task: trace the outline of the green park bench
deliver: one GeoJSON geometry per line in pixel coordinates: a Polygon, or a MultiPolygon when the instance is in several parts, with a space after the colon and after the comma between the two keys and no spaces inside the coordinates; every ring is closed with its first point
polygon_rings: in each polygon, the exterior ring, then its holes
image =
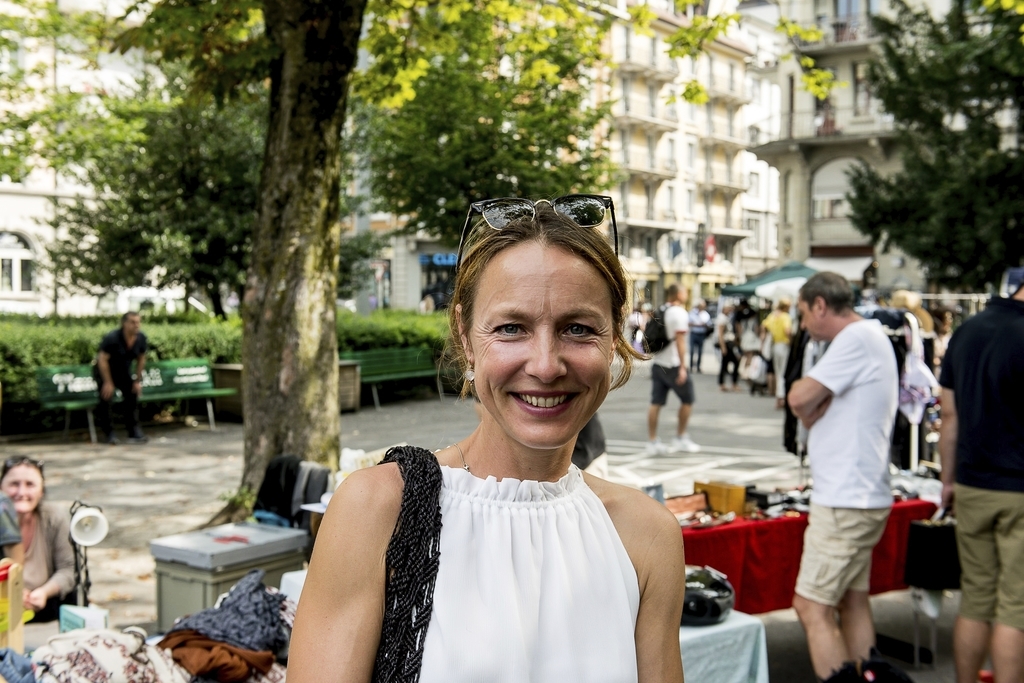
{"type": "Polygon", "coordinates": [[[387,381],[426,377],[435,377],[439,396],[443,400],[444,393],[440,374],[434,362],[434,351],[427,347],[402,347],[367,350],[363,351],[346,351],[339,354],[340,360],[351,360],[360,363],[361,384],[370,384],[375,407],[380,410],[377,384],[387,381]]]}
{"type": "MultiPolygon", "coordinates": [[[[213,386],[213,377],[209,361],[199,358],[146,362],[142,379],[143,392],[139,402],[205,399],[211,431],[216,429],[212,401],[214,397],[235,395],[236,389],[218,389],[213,386]]],[[[35,369],[40,403],[44,409],[65,409],[65,436],[69,428],[71,411],[86,409],[91,441],[97,443],[93,412],[99,401],[99,388],[93,376],[93,365],[79,365],[48,366],[35,369]]],[[[116,391],[115,402],[123,401],[120,391],[116,391]]]]}

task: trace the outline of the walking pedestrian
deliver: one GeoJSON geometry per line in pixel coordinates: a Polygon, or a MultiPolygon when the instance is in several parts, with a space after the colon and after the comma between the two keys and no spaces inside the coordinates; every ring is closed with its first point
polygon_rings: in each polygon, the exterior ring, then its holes
{"type": "Polygon", "coordinates": [[[974,683],[987,652],[991,659],[996,683],[1019,683],[1024,675],[1024,536],[1024,330],[1024,283],[1020,284],[1010,298],[992,298],[983,312],[965,322],[952,336],[944,357],[940,379],[942,414],[940,449],[943,487],[942,504],[947,509],[955,505],[959,556],[962,568],[960,612],[954,628],[953,647],[958,683],[974,683]]]}
{"type": "Polygon", "coordinates": [[[771,336],[771,358],[773,371],[769,378],[769,393],[776,397],[776,409],[783,409],[785,405],[786,390],[785,377],[785,369],[787,364],[793,333],[793,325],[789,310],[791,306],[791,300],[783,298],[779,301],[774,309],[765,320],[762,326],[765,334],[771,336]]]}
{"type": "Polygon", "coordinates": [[[97,423],[105,435],[105,442],[109,444],[117,443],[111,419],[111,405],[116,399],[115,389],[121,391],[123,415],[129,442],[142,443],[147,440],[138,424],[137,403],[142,394],[142,378],[146,361],[147,343],[146,335],[141,331],[141,318],[139,312],[129,311],[122,316],[120,327],[110,332],[102,338],[97,355],[96,368],[97,381],[100,385],[100,400],[96,411],[97,423]],[[136,361],[136,372],[133,378],[130,365],[136,361]]]}
{"type": "Polygon", "coordinates": [[[845,277],[823,271],[809,278],[801,289],[798,304],[804,326],[814,340],[831,342],[821,358],[788,393],[789,406],[809,430],[808,451],[814,484],[809,519],[793,605],[806,632],[813,667],[818,678],[826,680],[848,661],[868,659],[876,640],[869,598],[871,553],[884,530],[892,503],[889,476],[890,441],[898,403],[899,379],[894,351],[878,320],[865,320],[853,310],[853,293],[845,277]]]}
{"type": "Polygon", "coordinates": [[[689,314],[689,372],[701,373],[702,356],[704,344],[710,332],[711,322],[710,314],[706,310],[706,302],[702,299],[697,299],[696,304],[689,314]]]}
{"type": "Polygon", "coordinates": [[[732,383],[731,387],[733,391],[741,391],[738,375],[739,367],[739,357],[736,342],[735,328],[732,316],[734,309],[733,305],[725,305],[718,314],[715,322],[718,347],[722,358],[718,378],[718,384],[721,391],[726,392],[725,377],[729,374],[732,383]]]}
{"type": "Polygon", "coordinates": [[[651,402],[648,412],[648,431],[649,439],[646,449],[649,454],[659,454],[671,451],[697,453],[701,448],[688,436],[687,429],[695,397],[692,378],[682,361],[686,356],[686,339],[689,317],[685,308],[687,292],[674,283],[665,289],[666,306],[661,310],[668,344],[653,356],[651,402]],[[660,409],[665,406],[669,390],[675,393],[681,402],[678,412],[676,436],[667,448],[659,439],[657,431],[660,409]]]}

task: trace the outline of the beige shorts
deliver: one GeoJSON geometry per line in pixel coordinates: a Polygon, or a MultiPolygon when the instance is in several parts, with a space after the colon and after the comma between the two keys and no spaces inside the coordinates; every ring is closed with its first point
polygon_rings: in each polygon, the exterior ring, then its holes
{"type": "Polygon", "coordinates": [[[1024,572],[1020,569],[1024,562],[1024,493],[981,489],[956,483],[955,490],[955,509],[957,521],[957,541],[962,572],[961,579],[962,596],[960,614],[966,618],[988,622],[994,621],[1024,631],[1024,572]]]}
{"type": "Polygon", "coordinates": [[[829,508],[811,503],[809,524],[805,534],[803,551],[796,587],[796,594],[808,600],[833,607],[839,604],[848,590],[869,591],[872,550],[884,532],[890,508],[872,509],[829,508]]]}

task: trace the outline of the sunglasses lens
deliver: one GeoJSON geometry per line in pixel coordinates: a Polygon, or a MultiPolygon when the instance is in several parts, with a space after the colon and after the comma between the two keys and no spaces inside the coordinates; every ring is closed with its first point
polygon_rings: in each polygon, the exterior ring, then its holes
{"type": "Polygon", "coordinates": [[[591,197],[570,196],[557,199],[553,204],[553,208],[558,212],[568,217],[582,227],[594,227],[599,225],[604,221],[606,210],[603,202],[598,199],[591,197]]]}
{"type": "Polygon", "coordinates": [[[500,230],[516,220],[532,218],[535,214],[533,203],[528,200],[507,199],[494,202],[483,209],[482,214],[488,225],[494,229],[500,230]]]}

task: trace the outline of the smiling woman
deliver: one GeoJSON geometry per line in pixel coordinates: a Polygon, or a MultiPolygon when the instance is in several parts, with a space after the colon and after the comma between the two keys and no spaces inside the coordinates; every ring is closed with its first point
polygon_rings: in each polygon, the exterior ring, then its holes
{"type": "Polygon", "coordinates": [[[24,550],[24,608],[36,612],[33,621],[40,622],[57,620],[61,602],[70,595],[75,585],[74,566],[74,552],[70,543],[68,511],[57,505],[44,502],[45,485],[42,462],[31,458],[15,457],[6,460],[0,473],[0,489],[11,499],[18,519],[24,550]]]}
{"type": "Polygon", "coordinates": [[[418,449],[393,450],[385,464],[351,475],[334,495],[319,534],[295,624],[289,662],[289,682],[385,680],[384,670],[400,672],[389,681],[683,681],[678,635],[684,588],[684,557],[677,521],[665,508],[643,494],[585,474],[570,463],[574,442],[612,388],[626,382],[636,353],[622,334],[629,285],[611,246],[587,215],[575,214],[588,227],[582,227],[565,208],[580,207],[571,197],[527,206],[517,199],[517,213],[484,218],[465,235],[450,312],[452,328],[450,356],[465,374],[464,394],[474,393],[482,405],[481,421],[474,433],[433,455],[418,449]],[[439,471],[433,488],[431,475],[417,480],[417,468],[439,471]],[[611,376],[614,358],[621,359],[619,374],[611,376]],[[406,563],[416,546],[421,555],[406,563]]]}

